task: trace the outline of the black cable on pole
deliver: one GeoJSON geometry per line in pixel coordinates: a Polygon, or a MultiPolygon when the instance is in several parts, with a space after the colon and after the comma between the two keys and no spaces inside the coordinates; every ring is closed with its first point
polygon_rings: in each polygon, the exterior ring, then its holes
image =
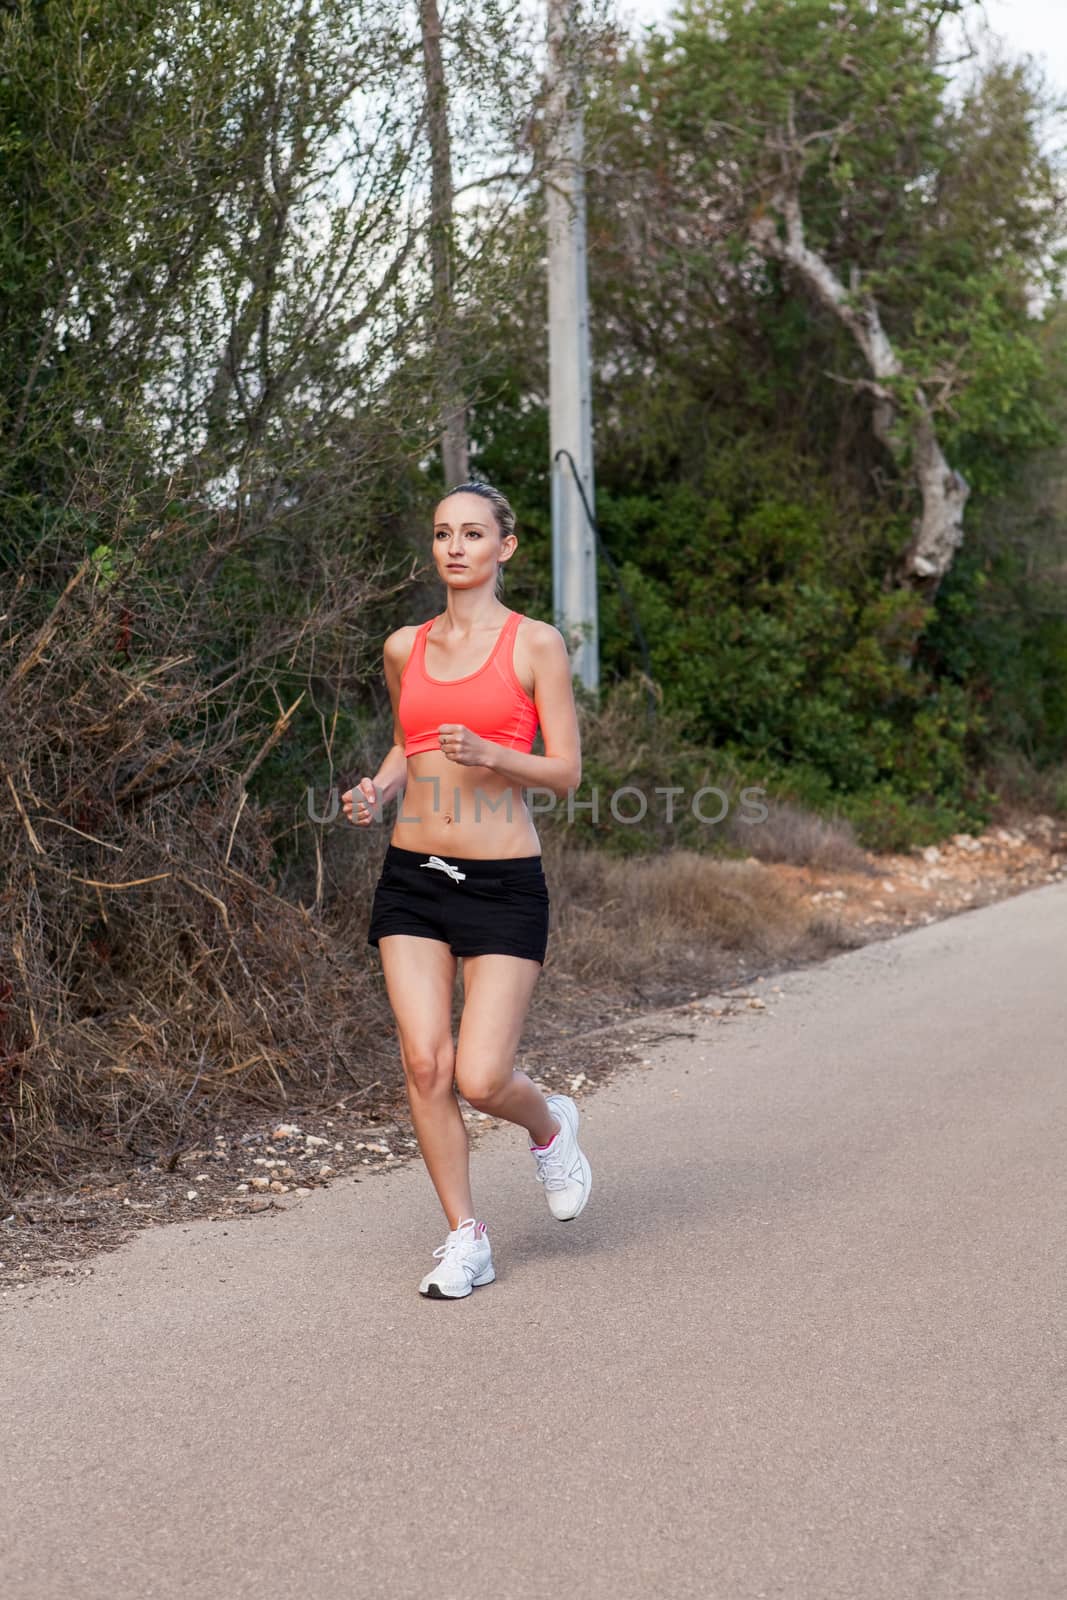
{"type": "Polygon", "coordinates": [[[641,650],[646,680],[646,691],[648,698],[648,715],[651,720],[656,717],[656,701],[651,685],[654,681],[647,644],[633,601],[622,580],[619,567],[602,539],[597,523],[593,516],[571,452],[562,446],[555,454],[554,463],[561,456],[566,456],[576,483],[587,519],[594,533],[598,551],[603,555],[611,570],[624,603],[629,613],[635,634],[641,650]]]}

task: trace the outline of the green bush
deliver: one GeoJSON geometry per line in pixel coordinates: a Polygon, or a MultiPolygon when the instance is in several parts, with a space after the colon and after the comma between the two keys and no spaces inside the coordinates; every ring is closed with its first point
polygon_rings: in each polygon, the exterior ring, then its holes
{"type": "MultiPolygon", "coordinates": [[[[715,475],[716,493],[703,496],[688,485],[663,486],[659,496],[602,497],[603,536],[622,558],[622,577],[639,615],[666,708],[696,745],[728,757],[737,771],[762,770],[769,762],[785,781],[800,770],[808,775],[799,786],[823,805],[863,794],[871,818],[878,811],[870,797],[885,785],[887,814],[903,803],[919,817],[943,817],[958,827],[971,804],[974,754],[986,729],[982,709],[968,685],[937,676],[915,658],[915,643],[935,613],[911,591],[881,588],[878,575],[901,530],[882,522],[859,528],[823,483],[782,463],[752,462],[740,446],[715,475]],[[842,563],[840,552],[848,540],[861,544],[863,558],[842,563]]],[[[633,658],[632,629],[621,599],[604,584],[602,636],[606,672],[633,658]]]]}
{"type": "Polygon", "coordinates": [[[946,804],[933,795],[925,799],[903,795],[890,783],[884,783],[877,788],[846,797],[842,806],[843,812],[853,824],[859,842],[872,851],[901,852],[912,846],[934,843],[955,832],[979,832],[987,825],[996,797],[980,783],[978,795],[972,801],[959,804],[946,804]]]}

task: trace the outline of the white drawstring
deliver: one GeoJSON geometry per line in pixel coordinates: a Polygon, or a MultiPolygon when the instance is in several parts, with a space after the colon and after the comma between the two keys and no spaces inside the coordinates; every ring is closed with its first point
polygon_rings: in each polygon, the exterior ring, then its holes
{"type": "Polygon", "coordinates": [[[428,860],[419,864],[423,867],[434,867],[442,870],[449,874],[456,882],[465,879],[466,874],[453,865],[446,862],[436,855],[431,855],[428,860]]]}

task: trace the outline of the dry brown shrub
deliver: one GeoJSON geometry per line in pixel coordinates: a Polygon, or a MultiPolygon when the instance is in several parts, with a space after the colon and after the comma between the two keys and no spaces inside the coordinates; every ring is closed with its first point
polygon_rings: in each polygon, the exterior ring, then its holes
{"type": "Polygon", "coordinates": [[[811,918],[796,893],[759,866],[684,849],[638,859],[616,859],[591,850],[564,851],[554,844],[546,853],[546,872],[550,872],[555,922],[553,966],[588,984],[625,985],[639,990],[714,977],[727,953],[755,960],[781,960],[806,953],[811,944],[811,918]]]}
{"type": "Polygon", "coordinates": [[[827,870],[853,872],[876,876],[879,870],[858,842],[851,821],[838,815],[825,817],[785,800],[767,796],[762,800],[769,813],[765,820],[749,824],[740,822],[732,808],[723,825],[724,843],[745,847],[750,855],[762,861],[775,861],[827,870]]]}
{"type": "Polygon", "coordinates": [[[319,914],[281,897],[270,877],[272,816],[249,795],[248,783],[263,758],[286,734],[295,707],[279,704],[273,723],[258,708],[273,663],[357,623],[376,596],[369,582],[324,578],[318,604],[295,621],[266,620],[255,648],[211,673],[200,664],[198,628],[211,606],[195,589],[179,603],[159,586],[158,547],[183,531],[158,527],[105,576],[92,559],[66,561],[65,583],[47,611],[40,601],[48,586],[24,572],[5,599],[0,637],[0,842],[6,867],[0,897],[0,1183],[10,1190],[40,1176],[64,1183],[88,1157],[163,1155],[180,1147],[190,1127],[236,1096],[274,1106],[297,1094],[368,1090],[393,1050],[384,1004],[372,971],[345,958],[319,914]]]}

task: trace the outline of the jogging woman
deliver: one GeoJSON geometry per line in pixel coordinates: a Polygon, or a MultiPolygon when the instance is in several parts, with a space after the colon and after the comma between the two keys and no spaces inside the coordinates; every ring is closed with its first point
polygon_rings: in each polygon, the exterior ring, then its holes
{"type": "Polygon", "coordinates": [[[549,904],[539,840],[522,791],[533,786],[563,797],[580,783],[581,756],[569,658],[559,629],[506,608],[498,599],[504,566],[517,548],[514,513],[504,495],[484,482],[468,482],[451,491],[436,505],[431,553],[446,594],[445,611],[419,624],[397,628],[384,642],[384,669],[394,716],[392,747],[373,778],[363,777],[341,799],[350,821],[365,826],[393,799],[403,794],[374,896],[367,938],[378,949],[397,1032],[415,1133],[451,1230],[418,1288],[428,1298],[460,1298],[495,1278],[486,1223],[476,1218],[470,1183],[468,1137],[455,1089],[475,1108],[523,1127],[553,1217],[568,1221],[584,1210],[591,1190],[590,1166],[578,1144],[579,1108],[567,1094],[544,1095],[513,1062],[533,988],[546,956],[549,904]],[[452,999],[458,958],[463,957],[464,1002],[457,1042],[451,1034],[452,999]],[[546,755],[529,753],[540,724],[546,755]]]}

